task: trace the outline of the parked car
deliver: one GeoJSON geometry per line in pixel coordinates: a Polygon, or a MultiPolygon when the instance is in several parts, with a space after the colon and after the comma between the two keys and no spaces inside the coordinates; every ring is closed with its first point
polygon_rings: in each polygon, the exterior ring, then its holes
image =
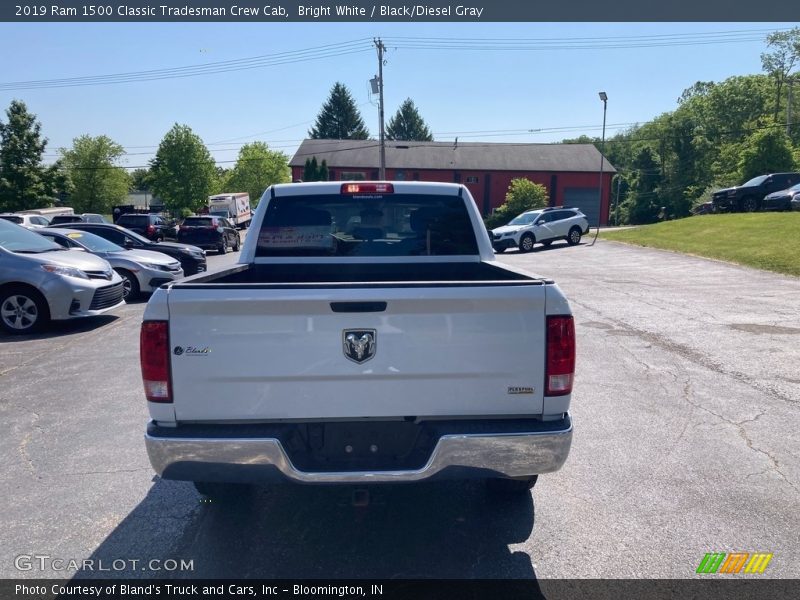
{"type": "Polygon", "coordinates": [[[793,210],[792,202],[796,197],[800,203],[800,183],[789,188],[766,195],[762,202],[762,210],[793,210]]]}
{"type": "Polygon", "coordinates": [[[94,213],[83,213],[81,216],[81,221],[89,223],[103,223],[110,224],[111,222],[102,215],[94,213]]]}
{"type": "Polygon", "coordinates": [[[108,261],[114,269],[123,279],[124,299],[129,300],[135,298],[142,292],[151,292],[164,284],[183,278],[184,274],[180,264],[177,260],[163,253],[146,250],[129,250],[90,232],[70,229],[50,228],[36,232],[67,249],[80,249],[98,256],[108,261]]]}
{"type": "Polygon", "coordinates": [[[40,330],[50,321],[95,316],[114,309],[124,304],[122,279],[104,259],[87,253],[70,251],[21,226],[0,219],[0,325],[7,333],[24,334],[40,330]]]}
{"type": "Polygon", "coordinates": [[[190,216],[185,219],[179,229],[177,238],[179,242],[188,243],[206,249],[214,249],[220,254],[225,254],[230,247],[235,251],[239,250],[241,245],[239,233],[232,223],[226,218],[215,216],[190,216]]]}
{"type": "Polygon", "coordinates": [[[16,224],[31,228],[37,228],[49,226],[49,220],[43,216],[30,214],[8,213],[0,214],[0,219],[2,219],[16,224]]]}
{"type": "Polygon", "coordinates": [[[50,221],[50,225],[60,225],[77,222],[83,222],[82,216],[78,215],[54,215],[50,221]]]}
{"type": "Polygon", "coordinates": [[[784,190],[800,182],[800,173],[775,173],[755,177],[741,185],[716,191],[711,197],[716,211],[731,211],[752,212],[762,208],[762,201],[767,195],[777,191],[784,190]]]}
{"type": "Polygon", "coordinates": [[[193,275],[197,273],[206,271],[207,263],[205,253],[202,249],[190,245],[171,242],[155,242],[125,228],[112,224],[76,223],[69,225],[69,228],[93,233],[125,248],[140,250],[150,250],[166,254],[176,259],[180,262],[185,275],[193,275]]]}
{"type": "Polygon", "coordinates": [[[550,207],[524,212],[516,217],[506,225],[492,230],[492,241],[495,251],[502,252],[511,247],[518,247],[521,252],[530,252],[536,243],[541,243],[547,247],[555,240],[565,239],[569,245],[577,245],[581,239],[589,230],[588,219],[578,208],[550,207]]]}
{"type": "Polygon", "coordinates": [[[117,219],[116,224],[132,231],[153,241],[161,242],[167,237],[174,237],[174,224],[158,214],[123,214],[117,219]]]}

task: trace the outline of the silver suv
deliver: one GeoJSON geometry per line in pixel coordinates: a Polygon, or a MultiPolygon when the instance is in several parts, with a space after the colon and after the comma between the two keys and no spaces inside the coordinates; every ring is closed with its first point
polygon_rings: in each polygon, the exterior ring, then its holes
{"type": "Polygon", "coordinates": [[[569,245],[579,245],[582,236],[589,232],[588,218],[578,208],[550,207],[546,208],[527,211],[512,219],[508,224],[492,230],[492,243],[496,252],[504,252],[507,248],[518,247],[521,252],[530,252],[536,243],[542,243],[545,247],[557,240],[566,240],[569,245]]]}

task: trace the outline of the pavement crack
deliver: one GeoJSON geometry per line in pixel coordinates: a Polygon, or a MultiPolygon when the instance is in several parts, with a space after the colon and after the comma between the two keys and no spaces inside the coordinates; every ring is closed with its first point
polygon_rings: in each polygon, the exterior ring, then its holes
{"type": "Polygon", "coordinates": [[[671,340],[662,335],[634,327],[627,323],[610,315],[604,314],[592,307],[572,299],[572,303],[597,314],[608,321],[614,324],[616,328],[662,349],[677,355],[691,362],[706,368],[716,373],[730,377],[762,393],[766,393],[775,398],[794,405],[800,404],[799,400],[773,388],[762,384],[741,372],[727,369],[722,365],[716,362],[707,355],[687,346],[671,340]]]}
{"type": "Polygon", "coordinates": [[[63,475],[72,476],[92,475],[99,474],[107,474],[126,473],[130,473],[144,471],[149,471],[151,467],[141,467],[143,468],[125,469],[120,469],[101,471],[70,472],[63,473],[63,475]]]}
{"type": "Polygon", "coordinates": [[[685,401],[692,406],[710,414],[728,424],[736,428],[737,433],[749,449],[766,457],[771,462],[771,467],[763,472],[770,470],[775,472],[791,487],[796,491],[800,492],[800,488],[792,482],[780,468],[780,464],[776,457],[770,452],[756,446],[747,431],[744,425],[756,422],[761,417],[769,411],[762,410],[754,417],[740,421],[734,421],[696,402],[691,399],[691,380],[687,379],[684,386],[683,396],[685,401]]]}

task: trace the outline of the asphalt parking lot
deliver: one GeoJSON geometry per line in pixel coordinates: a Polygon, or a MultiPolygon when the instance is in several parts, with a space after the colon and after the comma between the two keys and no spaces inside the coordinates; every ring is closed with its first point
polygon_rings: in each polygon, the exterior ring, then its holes
{"type": "MultiPolygon", "coordinates": [[[[352,487],[278,486],[257,490],[235,501],[203,503],[191,484],[158,480],[149,466],[141,436],[147,416],[138,367],[138,333],[144,302],[130,304],[110,317],[58,324],[42,335],[20,338],[0,337],[0,410],[5,435],[0,438],[6,499],[1,514],[0,577],[66,577],[75,573],[51,568],[20,571],[15,557],[36,554],[65,559],[101,561],[108,571],[81,570],[78,576],[328,578],[350,577],[537,578],[689,578],[706,552],[772,552],[767,576],[800,578],[797,520],[800,501],[800,280],[712,261],[603,241],[571,247],[559,244],[527,254],[505,253],[499,260],[557,279],[572,303],[578,334],[578,364],[573,406],[576,431],[571,456],[562,471],[541,477],[531,498],[503,502],[487,493],[479,481],[373,487],[368,507],[351,506],[352,487]],[[158,570],[166,559],[192,561],[192,571],[158,570]]],[[[234,262],[238,255],[208,256],[211,271],[234,262]]]]}

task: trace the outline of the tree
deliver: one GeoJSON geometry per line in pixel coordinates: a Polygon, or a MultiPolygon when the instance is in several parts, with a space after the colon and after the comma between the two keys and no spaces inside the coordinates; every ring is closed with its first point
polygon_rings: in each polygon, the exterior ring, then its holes
{"type": "Polygon", "coordinates": [[[319,165],[315,155],[314,157],[306,159],[304,167],[303,178],[303,182],[320,181],[329,181],[329,169],[326,161],[324,158],[319,165]]]}
{"type": "Polygon", "coordinates": [[[766,37],[767,45],[772,51],[761,54],[762,69],[775,80],[775,98],[774,117],[777,121],[780,105],[780,100],[783,87],[790,75],[792,70],[800,57],[800,28],[796,27],[787,31],[776,31],[766,37]]]}
{"type": "Polygon", "coordinates": [[[145,168],[136,168],[130,174],[130,191],[148,191],[151,185],[150,176],[150,171],[145,168]]]}
{"type": "Polygon", "coordinates": [[[657,220],[660,210],[658,188],[662,181],[662,177],[658,159],[654,151],[649,147],[645,146],[640,149],[633,162],[633,171],[629,195],[625,203],[621,206],[626,216],[625,221],[631,224],[638,224],[651,223],[657,220]]]}
{"type": "Polygon", "coordinates": [[[738,166],[741,181],[745,181],[759,175],[775,172],[791,171],[794,167],[791,144],[782,128],[773,127],[756,132],[749,136],[742,146],[738,166]]]}
{"type": "Polygon", "coordinates": [[[411,99],[407,98],[401,105],[397,112],[390,120],[386,127],[386,139],[390,140],[407,141],[433,141],[433,137],[430,130],[411,99]]]}
{"type": "Polygon", "coordinates": [[[257,206],[259,199],[266,188],[273,184],[280,183],[286,183],[290,181],[290,170],[288,166],[288,158],[283,152],[270,150],[264,142],[253,142],[242,146],[235,165],[224,180],[224,191],[235,192],[246,192],[250,195],[252,206],[257,206]]]}
{"type": "Polygon", "coordinates": [[[303,182],[313,181],[317,181],[318,169],[318,164],[315,156],[306,159],[304,166],[303,177],[303,182]]]}
{"type": "Polygon", "coordinates": [[[503,204],[484,220],[487,228],[493,228],[505,224],[518,215],[528,210],[545,207],[548,203],[548,191],[543,185],[534,183],[526,178],[518,178],[511,181],[503,204]]]}
{"type": "Polygon", "coordinates": [[[314,125],[308,132],[311,139],[353,139],[360,140],[367,139],[369,134],[352,96],[348,89],[342,84],[337,81],[331,90],[330,95],[317,117],[314,125]]]}
{"type": "Polygon", "coordinates": [[[13,100],[6,111],[7,123],[0,122],[0,211],[14,211],[49,206],[52,202],[58,176],[58,166],[45,167],[42,163],[42,157],[47,144],[47,139],[41,137],[41,125],[33,114],[29,113],[24,102],[13,100]]]}
{"type": "Polygon", "coordinates": [[[87,134],[74,139],[72,149],[60,148],[63,167],[70,179],[72,186],[69,204],[78,212],[110,213],[112,205],[121,203],[129,191],[131,178],[123,168],[115,164],[125,153],[124,148],[106,136],[91,137],[87,134]]]}
{"type": "Polygon", "coordinates": [[[150,164],[152,193],[161,199],[169,210],[177,213],[184,209],[196,210],[205,205],[216,181],[216,172],[215,163],[203,142],[188,126],[176,123],[164,137],[160,144],[155,157],[150,164]]]}

